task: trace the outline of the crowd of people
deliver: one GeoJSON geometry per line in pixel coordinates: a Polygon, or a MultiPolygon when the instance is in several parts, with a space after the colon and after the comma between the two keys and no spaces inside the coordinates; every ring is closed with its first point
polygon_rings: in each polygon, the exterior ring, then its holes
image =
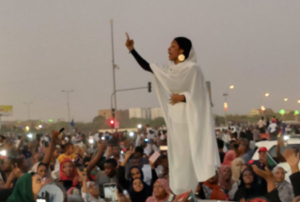
{"type": "MultiPolygon", "coordinates": [[[[285,169],[269,163],[265,147],[258,148],[259,160],[251,160],[254,152],[253,141],[255,134],[254,130],[246,129],[238,131],[224,130],[216,134],[221,163],[221,167],[217,169],[215,175],[203,182],[199,182],[195,190],[186,190],[186,193],[175,196],[169,186],[169,173],[167,143],[167,131],[156,131],[145,127],[133,135],[125,132],[119,133],[96,133],[92,138],[78,133],[68,134],[63,134],[57,131],[52,131],[51,135],[37,135],[33,138],[9,136],[0,136],[1,163],[0,168],[0,202],[15,202],[24,201],[33,202],[40,198],[48,202],[53,201],[57,193],[41,194],[41,190],[48,185],[56,186],[61,192],[65,201],[103,202],[122,201],[140,202],[193,201],[194,198],[203,199],[231,201],[251,201],[259,198],[260,201],[279,202],[286,202],[299,201],[300,191],[299,152],[296,148],[286,149],[284,154],[280,154],[280,146],[283,146],[281,138],[278,138],[278,157],[279,161],[288,163],[292,171],[289,182],[285,180],[285,169]]],[[[262,127],[268,128],[259,121],[257,128],[261,133],[265,133],[262,127]]],[[[259,137],[256,141],[260,141],[259,137]]]]}

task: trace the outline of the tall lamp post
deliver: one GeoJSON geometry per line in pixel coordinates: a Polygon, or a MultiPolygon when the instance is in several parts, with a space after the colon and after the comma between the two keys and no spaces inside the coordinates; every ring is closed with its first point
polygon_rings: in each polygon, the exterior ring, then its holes
{"type": "Polygon", "coordinates": [[[34,103],[32,102],[24,102],[24,105],[28,106],[27,107],[27,112],[28,120],[30,121],[31,120],[30,113],[30,105],[34,103]]]}
{"type": "MultiPolygon", "coordinates": [[[[229,94],[227,93],[225,93],[223,94],[224,98],[224,111],[225,125],[227,125],[227,115],[228,107],[227,98],[229,94]]],[[[232,90],[236,87],[234,85],[230,85],[229,88],[231,90],[232,90]]]]}
{"type": "MultiPolygon", "coordinates": [[[[114,46],[113,29],[113,19],[110,20],[111,26],[111,39],[112,55],[112,63],[113,79],[113,92],[115,92],[116,92],[116,79],[115,72],[116,68],[117,68],[119,67],[115,64],[114,51],[114,46]]],[[[115,119],[116,119],[115,115],[117,114],[117,97],[116,93],[114,95],[114,107],[110,110],[112,110],[112,118],[115,119]]]]}
{"type": "Polygon", "coordinates": [[[228,93],[225,93],[223,94],[224,98],[224,113],[225,123],[225,127],[227,124],[227,114],[228,106],[227,99],[228,93]]]}
{"type": "MultiPolygon", "coordinates": [[[[265,113],[266,108],[264,104],[264,100],[263,98],[261,109],[262,116],[264,116],[264,111],[265,113]]],[[[270,96],[270,93],[265,93],[264,96],[266,98],[270,96]]]]}

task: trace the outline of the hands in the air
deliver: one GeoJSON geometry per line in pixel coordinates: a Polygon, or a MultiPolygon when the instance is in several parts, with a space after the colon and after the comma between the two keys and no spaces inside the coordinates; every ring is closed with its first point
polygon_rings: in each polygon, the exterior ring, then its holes
{"type": "Polygon", "coordinates": [[[299,172],[298,163],[299,165],[299,151],[296,155],[295,152],[293,149],[286,149],[284,153],[284,157],[289,165],[290,165],[292,172],[293,173],[299,172]]]}
{"type": "Polygon", "coordinates": [[[130,38],[127,32],[126,31],[126,35],[127,39],[125,44],[129,51],[132,51],[134,48],[134,41],[130,39],[130,38]]]}

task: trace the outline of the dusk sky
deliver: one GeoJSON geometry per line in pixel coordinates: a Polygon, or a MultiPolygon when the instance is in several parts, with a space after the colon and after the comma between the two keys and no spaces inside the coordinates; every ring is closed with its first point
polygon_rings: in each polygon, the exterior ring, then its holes
{"type": "MultiPolygon", "coordinates": [[[[228,92],[229,113],[247,114],[254,108],[259,108],[262,104],[277,111],[281,108],[299,110],[300,106],[297,102],[300,97],[299,87],[300,67],[300,1],[296,0],[285,1],[279,0],[252,1],[230,0],[197,0],[192,1],[172,0],[153,0],[149,1],[133,0],[120,1],[114,0],[107,1],[95,0],[84,1],[80,0],[53,0],[49,1],[43,0],[17,1],[0,0],[0,105],[14,105],[14,114],[10,117],[4,117],[3,120],[27,120],[27,109],[23,102],[31,102],[31,119],[67,119],[66,95],[60,91],[70,89],[75,91],[70,95],[71,107],[71,116],[77,121],[91,121],[97,114],[98,109],[110,109],[110,96],[113,90],[112,79],[110,19],[114,19],[115,61],[120,68],[116,73],[117,89],[146,86],[148,81],[152,81],[152,75],[140,68],[125,46],[126,30],[134,40],[136,50],[149,62],[168,63],[167,49],[174,37],[183,36],[190,38],[196,51],[198,62],[204,73],[206,79],[212,83],[213,113],[223,115],[223,93],[228,92]],[[229,92],[229,85],[235,85],[235,89],[229,92]],[[270,97],[264,98],[266,92],[270,92],[270,97]],[[288,102],[282,101],[285,97],[289,98],[288,102]]],[[[159,106],[155,92],[149,93],[145,90],[118,93],[118,109],[159,106]]]]}

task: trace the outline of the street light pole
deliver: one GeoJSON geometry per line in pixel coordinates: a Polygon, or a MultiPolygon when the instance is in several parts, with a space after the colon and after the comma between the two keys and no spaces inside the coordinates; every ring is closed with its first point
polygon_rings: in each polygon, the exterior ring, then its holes
{"type": "Polygon", "coordinates": [[[225,108],[225,104],[227,107],[227,99],[228,93],[225,93],[223,94],[224,98],[224,113],[225,123],[225,127],[227,124],[227,109],[225,108]]]}
{"type": "Polygon", "coordinates": [[[32,119],[30,117],[30,105],[34,103],[32,102],[24,102],[25,105],[27,105],[27,111],[28,115],[27,113],[28,117],[28,120],[32,119]]]}
{"type": "MultiPolygon", "coordinates": [[[[113,92],[116,92],[116,83],[115,70],[117,66],[115,65],[114,54],[114,47],[113,32],[113,19],[110,20],[111,26],[111,38],[112,54],[112,61],[113,77],[113,92]]],[[[114,108],[111,110],[114,111],[116,115],[117,113],[117,97],[115,93],[114,96],[114,108]]],[[[115,118],[117,117],[112,117],[115,118]]]]}
{"type": "Polygon", "coordinates": [[[69,95],[71,92],[75,92],[72,90],[62,90],[63,93],[66,93],[67,98],[67,102],[68,114],[68,119],[70,123],[71,121],[70,106],[69,95]]]}

